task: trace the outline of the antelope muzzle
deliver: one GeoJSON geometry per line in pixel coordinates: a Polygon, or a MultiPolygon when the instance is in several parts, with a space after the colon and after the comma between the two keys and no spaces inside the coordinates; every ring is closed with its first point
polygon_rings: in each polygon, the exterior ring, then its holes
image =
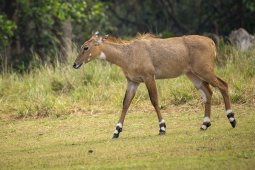
{"type": "Polygon", "coordinates": [[[78,69],[85,63],[82,63],[78,65],[75,63],[73,64],[73,68],[78,69]]]}

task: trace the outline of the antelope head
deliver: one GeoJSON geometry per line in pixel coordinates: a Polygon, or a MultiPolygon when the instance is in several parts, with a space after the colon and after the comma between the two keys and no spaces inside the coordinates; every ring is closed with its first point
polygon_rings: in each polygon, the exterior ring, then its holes
{"type": "Polygon", "coordinates": [[[101,52],[98,46],[103,42],[105,41],[108,36],[108,35],[103,36],[99,36],[99,32],[97,31],[92,37],[81,46],[81,48],[80,52],[73,65],[73,66],[75,69],[79,69],[82,65],[87,63],[97,57],[101,59],[105,59],[105,56],[103,52],[101,52]]]}

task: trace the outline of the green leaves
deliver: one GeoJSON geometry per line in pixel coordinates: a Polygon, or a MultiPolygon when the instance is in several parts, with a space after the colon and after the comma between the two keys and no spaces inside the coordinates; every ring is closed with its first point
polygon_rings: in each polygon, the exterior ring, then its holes
{"type": "Polygon", "coordinates": [[[0,15],[0,39],[4,44],[8,44],[8,37],[10,37],[14,35],[14,32],[13,32],[16,28],[17,30],[17,27],[14,21],[8,20],[6,16],[7,15],[0,15]]]}
{"type": "Polygon", "coordinates": [[[76,20],[80,21],[85,18],[87,17],[84,13],[84,12],[87,7],[87,3],[85,2],[81,2],[78,0],[74,0],[67,2],[48,0],[41,0],[33,2],[28,1],[30,0],[25,0],[20,2],[20,4],[22,8],[25,13],[25,17],[28,19],[34,18],[37,19],[51,27],[54,23],[54,19],[53,18],[55,17],[61,20],[68,20],[68,21],[72,20],[76,20]]]}
{"type": "MultiPolygon", "coordinates": [[[[9,45],[16,49],[8,53],[8,65],[12,63],[12,68],[27,69],[32,60],[32,56],[36,53],[43,62],[52,62],[56,57],[57,52],[63,45],[63,39],[73,39],[74,41],[79,43],[84,42],[84,32],[86,32],[86,38],[90,37],[91,31],[102,25],[98,23],[107,15],[103,15],[105,4],[99,1],[69,0],[38,0],[36,1],[26,0],[20,1],[13,1],[13,4],[10,4],[5,1],[0,1],[0,51],[5,50],[5,45],[9,45]]],[[[60,56],[64,56],[62,52],[60,56]]]]}
{"type": "Polygon", "coordinates": [[[251,9],[249,10],[254,11],[255,9],[255,2],[251,1],[246,3],[246,8],[251,9]]]}

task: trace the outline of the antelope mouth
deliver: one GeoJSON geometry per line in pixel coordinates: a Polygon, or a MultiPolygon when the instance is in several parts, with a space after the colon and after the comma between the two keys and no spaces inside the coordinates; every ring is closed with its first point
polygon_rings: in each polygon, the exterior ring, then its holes
{"type": "Polygon", "coordinates": [[[82,63],[78,65],[77,66],[75,62],[73,65],[73,68],[78,69],[85,63],[82,63]]]}

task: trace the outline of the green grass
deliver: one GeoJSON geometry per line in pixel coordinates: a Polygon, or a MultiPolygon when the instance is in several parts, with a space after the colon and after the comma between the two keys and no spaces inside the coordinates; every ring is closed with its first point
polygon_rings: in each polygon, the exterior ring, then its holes
{"type": "MultiPolygon", "coordinates": [[[[216,89],[212,88],[214,93],[211,120],[212,126],[205,132],[199,131],[204,115],[204,107],[202,97],[189,80],[184,76],[174,79],[157,81],[160,108],[167,125],[167,134],[163,136],[157,136],[159,130],[157,116],[150,102],[147,90],[144,84],[140,85],[126,117],[123,131],[119,139],[113,140],[111,139],[121,112],[122,102],[126,88],[126,82],[121,69],[114,65],[112,67],[98,60],[94,60],[78,70],[72,69],[72,64],[66,65],[58,65],[54,68],[40,65],[29,72],[18,73],[11,70],[1,73],[0,82],[0,169],[255,169],[255,147],[254,128],[255,78],[255,50],[248,52],[241,52],[229,46],[221,45],[218,48],[218,55],[215,68],[216,74],[229,83],[230,98],[233,105],[232,109],[236,114],[237,126],[234,130],[226,118],[222,96],[216,89]],[[89,150],[94,150],[90,154],[89,150]]],[[[70,63],[74,62],[74,58],[70,57],[70,63]]],[[[71,56],[78,56],[75,52],[71,56]]]]}
{"type": "MultiPolygon", "coordinates": [[[[14,119],[28,117],[43,117],[67,115],[77,111],[82,112],[90,112],[99,105],[103,105],[103,107],[109,107],[109,110],[119,110],[122,106],[122,101],[124,97],[126,89],[126,81],[120,68],[114,65],[111,67],[107,64],[106,66],[98,60],[94,60],[78,70],[73,69],[71,65],[58,66],[54,69],[48,66],[37,68],[28,73],[21,74],[16,72],[3,73],[0,77],[0,119],[14,119]]],[[[253,75],[254,70],[255,61],[248,62],[249,58],[241,62],[241,60],[238,64],[230,63],[224,66],[216,66],[216,71],[217,75],[229,83],[230,98],[232,103],[245,103],[250,106],[255,103],[254,86],[255,80],[253,75]],[[254,65],[250,66],[253,62],[254,65]]],[[[202,102],[202,97],[185,75],[175,79],[161,80],[157,80],[157,85],[159,97],[159,104],[165,108],[171,105],[178,105],[186,103],[196,104],[202,102]]],[[[132,105],[140,107],[145,103],[150,103],[148,93],[144,84],[140,84],[132,105]]],[[[223,102],[221,95],[216,89],[212,88],[214,92],[213,99],[213,104],[219,105],[223,102]]]]}
{"type": "Polygon", "coordinates": [[[59,118],[53,117],[40,119],[0,122],[1,129],[0,138],[0,169],[238,169],[255,169],[255,141],[254,134],[255,122],[254,107],[247,107],[243,105],[234,105],[232,109],[236,111],[237,128],[233,129],[230,124],[225,114],[224,106],[220,105],[212,108],[212,126],[206,131],[198,131],[203,121],[203,107],[193,107],[185,104],[181,106],[175,106],[161,111],[167,124],[167,133],[163,136],[158,136],[158,132],[159,128],[156,114],[152,106],[148,106],[146,111],[139,109],[131,109],[127,116],[123,130],[118,139],[111,139],[120,114],[102,112],[97,114],[67,115],[59,118]],[[89,150],[94,151],[89,154],[89,150]]]}

